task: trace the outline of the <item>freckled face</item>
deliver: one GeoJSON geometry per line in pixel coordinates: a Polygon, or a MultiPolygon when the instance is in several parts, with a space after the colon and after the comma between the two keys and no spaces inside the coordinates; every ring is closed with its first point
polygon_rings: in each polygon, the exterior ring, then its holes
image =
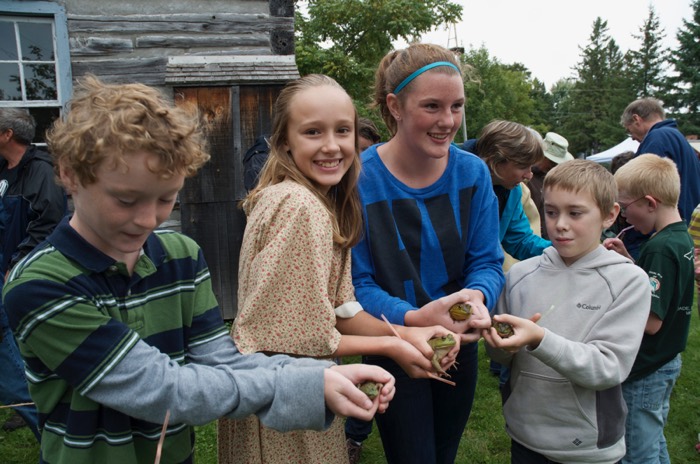
{"type": "Polygon", "coordinates": [[[304,176],[318,184],[325,194],[331,187],[339,183],[352,164],[354,157],[357,156],[355,142],[355,109],[349,96],[341,89],[331,86],[321,86],[301,91],[292,98],[289,109],[290,117],[287,130],[287,138],[284,149],[291,153],[295,163],[304,176]]]}
{"type": "Polygon", "coordinates": [[[404,88],[401,92],[408,92],[402,105],[394,102],[392,111],[400,117],[397,121],[397,137],[401,137],[404,145],[412,147],[425,156],[433,158],[441,158],[448,155],[449,147],[457,132],[461,128],[465,98],[464,93],[464,86],[461,76],[457,74],[445,74],[440,72],[428,71],[415,78],[409,87],[404,88]]]}
{"type": "Polygon", "coordinates": [[[155,166],[157,160],[156,156],[146,152],[136,152],[125,156],[128,166],[112,166],[106,161],[97,170],[97,181],[84,187],[79,183],[74,173],[61,169],[61,180],[71,194],[75,205],[75,211],[70,221],[71,226],[89,243],[107,255],[120,262],[124,262],[130,267],[135,263],[146,239],[155,228],[168,218],[174,206],[178,193],[184,182],[184,175],[176,175],[170,178],[163,178],[151,171],[148,166],[155,166]]]}

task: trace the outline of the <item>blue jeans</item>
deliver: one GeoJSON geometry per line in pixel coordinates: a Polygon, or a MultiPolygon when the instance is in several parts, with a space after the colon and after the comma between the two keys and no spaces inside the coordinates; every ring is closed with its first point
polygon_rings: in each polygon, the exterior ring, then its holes
{"type": "Polygon", "coordinates": [[[462,346],[457,359],[458,363],[457,370],[453,368],[449,372],[452,381],[457,382],[454,387],[435,380],[425,379],[412,379],[393,361],[385,357],[367,356],[366,363],[381,366],[396,377],[396,393],[386,413],[375,416],[388,464],[450,464],[454,463],[461,438],[471,411],[476,386],[478,362],[478,345],[473,343],[462,346]]]}
{"type": "MultiPolygon", "coordinates": [[[[19,350],[9,325],[4,306],[0,302],[0,329],[2,336],[0,343],[0,403],[7,405],[32,402],[29,392],[24,371],[24,365],[20,355],[19,350]]],[[[37,411],[33,405],[14,408],[25,421],[38,440],[40,440],[37,424],[38,424],[37,411]]],[[[0,294],[3,288],[0,283],[0,294]]]]}
{"type": "Polygon", "coordinates": [[[622,392],[628,408],[628,415],[626,421],[626,433],[625,437],[627,450],[625,457],[620,461],[624,464],[670,464],[670,460],[663,431],[667,420],[670,404],[670,395],[681,370],[681,359],[680,354],[654,372],[643,378],[631,381],[627,381],[622,384],[622,392]]]}

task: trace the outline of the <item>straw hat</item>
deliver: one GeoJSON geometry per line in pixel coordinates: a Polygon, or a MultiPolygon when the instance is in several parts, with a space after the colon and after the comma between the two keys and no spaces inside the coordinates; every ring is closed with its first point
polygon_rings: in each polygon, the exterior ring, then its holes
{"type": "Polygon", "coordinates": [[[548,132],[545,137],[543,142],[544,156],[553,162],[557,164],[567,161],[573,160],[574,158],[572,154],[568,152],[568,142],[565,138],[558,134],[553,132],[548,132]]]}

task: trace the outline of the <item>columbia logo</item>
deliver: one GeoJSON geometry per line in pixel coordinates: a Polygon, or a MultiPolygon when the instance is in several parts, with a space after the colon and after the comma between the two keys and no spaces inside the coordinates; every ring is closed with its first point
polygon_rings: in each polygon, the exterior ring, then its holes
{"type": "Polygon", "coordinates": [[[575,439],[572,443],[576,446],[578,446],[582,444],[583,442],[577,438],[578,439],[575,439]]]}
{"type": "Polygon", "coordinates": [[[575,306],[578,308],[581,309],[596,311],[601,309],[601,305],[594,305],[583,303],[579,303],[575,306]]]}

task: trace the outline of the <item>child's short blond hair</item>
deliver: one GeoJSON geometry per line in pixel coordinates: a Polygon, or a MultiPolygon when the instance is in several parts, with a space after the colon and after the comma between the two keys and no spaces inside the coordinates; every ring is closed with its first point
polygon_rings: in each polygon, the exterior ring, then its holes
{"type": "Polygon", "coordinates": [[[671,159],[652,154],[643,154],[632,159],[616,171],[614,177],[620,191],[631,197],[642,197],[646,195],[650,195],[662,204],[676,208],[679,200],[681,184],[680,177],[676,165],[671,159]]]}
{"type": "Polygon", "coordinates": [[[80,82],[66,114],[55,122],[47,137],[48,147],[54,157],[57,170],[66,168],[72,171],[83,186],[96,182],[96,170],[105,160],[116,165],[126,165],[125,155],[139,151],[144,151],[157,156],[159,161],[157,165],[152,167],[159,176],[168,177],[178,174],[188,177],[194,175],[210,157],[197,113],[173,105],[157,90],[142,84],[106,84],[91,75],[80,82]]]}
{"type": "Polygon", "coordinates": [[[544,190],[556,188],[575,193],[584,192],[590,192],[603,217],[613,210],[617,196],[617,187],[613,175],[601,165],[589,160],[576,159],[568,162],[559,164],[549,171],[545,177],[543,185],[544,190]]]}

